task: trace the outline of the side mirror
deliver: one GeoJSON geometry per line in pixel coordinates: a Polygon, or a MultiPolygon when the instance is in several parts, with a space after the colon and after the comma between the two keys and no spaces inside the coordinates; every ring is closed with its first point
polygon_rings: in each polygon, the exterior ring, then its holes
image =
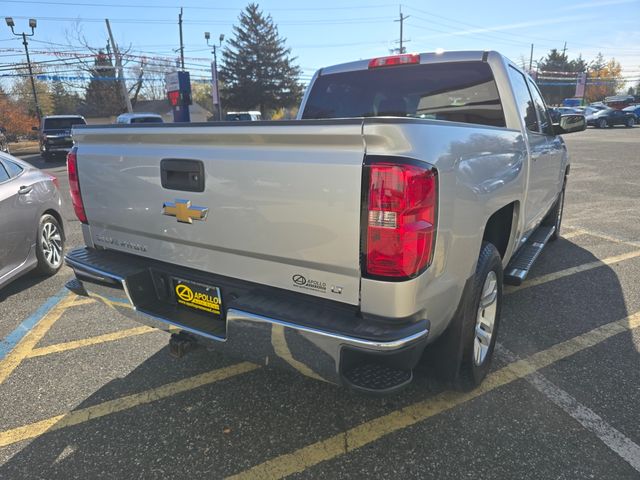
{"type": "Polygon", "coordinates": [[[34,126],[31,130],[34,131],[39,131],[39,128],[34,126]]]}
{"type": "Polygon", "coordinates": [[[559,123],[553,125],[555,135],[578,132],[585,130],[587,126],[586,119],[584,115],[574,114],[568,115],[561,115],[559,123]]]}

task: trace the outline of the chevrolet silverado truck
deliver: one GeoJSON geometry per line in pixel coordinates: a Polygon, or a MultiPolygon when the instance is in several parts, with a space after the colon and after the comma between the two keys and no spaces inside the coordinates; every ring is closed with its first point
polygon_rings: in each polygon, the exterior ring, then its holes
{"type": "Polygon", "coordinates": [[[297,121],[89,126],[73,126],[75,146],[67,158],[72,200],[87,246],[69,252],[65,259],[77,277],[67,285],[73,292],[99,299],[117,311],[173,333],[170,351],[180,356],[194,341],[254,363],[292,368],[305,375],[368,392],[391,392],[409,383],[419,361],[433,363],[439,373],[461,389],[473,388],[487,376],[499,328],[503,283],[521,283],[545,244],[559,235],[569,161],[561,134],[585,129],[584,115],[567,115],[552,124],[537,85],[514,64],[494,51],[409,54],[357,61],[321,69],[315,74],[304,96],[297,121]]]}

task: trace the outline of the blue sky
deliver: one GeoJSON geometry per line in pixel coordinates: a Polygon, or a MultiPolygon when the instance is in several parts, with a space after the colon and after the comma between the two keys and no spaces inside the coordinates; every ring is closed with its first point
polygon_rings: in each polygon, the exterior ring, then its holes
{"type": "MultiPolygon", "coordinates": [[[[640,76],[640,0],[539,0],[535,3],[497,0],[461,0],[452,2],[408,1],[402,3],[403,13],[409,16],[404,25],[408,51],[420,51],[474,49],[496,49],[519,63],[522,57],[529,58],[530,44],[534,43],[534,59],[542,58],[552,47],[561,49],[566,41],[568,53],[572,58],[580,54],[591,60],[599,50],[608,58],[614,57],[622,63],[625,74],[635,86],[640,76]]],[[[29,16],[38,19],[36,35],[29,47],[33,50],[69,50],[66,33],[79,25],[90,44],[97,46],[106,44],[107,34],[103,19],[110,17],[116,40],[122,45],[131,45],[133,53],[150,56],[175,57],[173,50],[179,46],[177,20],[180,4],[184,7],[184,35],[188,60],[194,75],[204,76],[210,54],[202,33],[209,30],[215,39],[221,33],[230,36],[239,13],[246,5],[246,1],[160,0],[0,0],[1,15],[14,17],[18,30],[26,29],[29,16]]],[[[379,0],[362,1],[317,0],[307,1],[267,0],[258,3],[264,11],[271,14],[304,71],[307,80],[318,67],[357,59],[387,55],[399,39],[398,4],[379,0]]],[[[0,27],[0,63],[23,60],[22,54],[7,49],[22,49],[20,41],[12,37],[8,28],[3,23],[0,27]]],[[[35,60],[52,60],[52,55],[34,54],[35,60]]]]}

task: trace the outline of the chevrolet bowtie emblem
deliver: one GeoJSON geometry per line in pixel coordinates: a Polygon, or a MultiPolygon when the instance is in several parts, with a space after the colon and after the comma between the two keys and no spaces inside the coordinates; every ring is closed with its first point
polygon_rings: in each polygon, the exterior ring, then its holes
{"type": "Polygon", "coordinates": [[[183,199],[176,199],[175,202],[165,202],[163,205],[163,209],[162,214],[176,217],[179,222],[192,224],[194,220],[205,220],[208,212],[208,208],[191,205],[191,201],[183,199]]]}

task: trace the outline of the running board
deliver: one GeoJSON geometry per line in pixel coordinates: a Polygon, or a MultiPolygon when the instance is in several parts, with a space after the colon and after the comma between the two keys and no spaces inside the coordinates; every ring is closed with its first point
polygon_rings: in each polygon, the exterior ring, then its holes
{"type": "Polygon", "coordinates": [[[533,233],[527,241],[517,252],[506,267],[504,275],[504,284],[519,286],[525,280],[531,268],[540,254],[555,230],[555,226],[541,226],[533,233]]]}

